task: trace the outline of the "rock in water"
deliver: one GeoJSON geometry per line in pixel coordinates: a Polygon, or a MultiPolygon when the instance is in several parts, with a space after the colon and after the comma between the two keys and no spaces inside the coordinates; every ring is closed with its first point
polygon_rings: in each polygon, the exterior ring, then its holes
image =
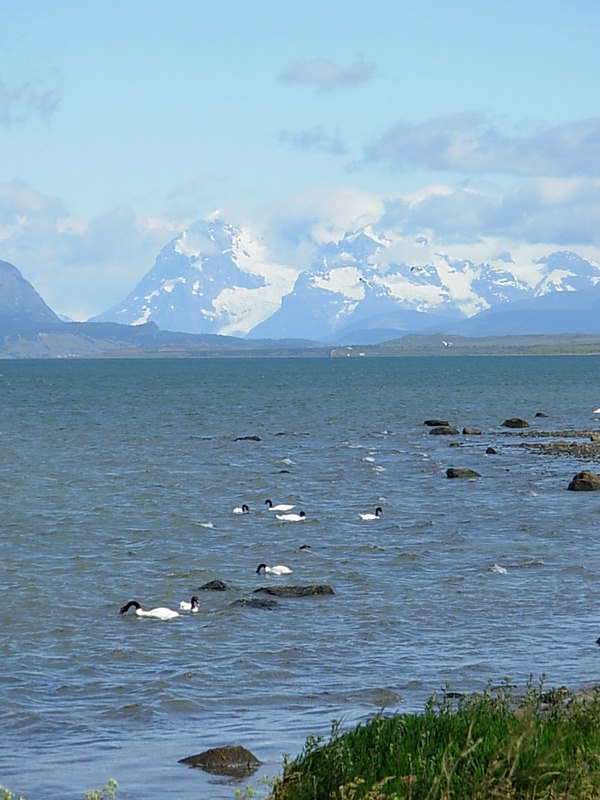
{"type": "Polygon", "coordinates": [[[477,472],[468,468],[449,468],[445,471],[448,478],[479,478],[482,476],[477,472]]]}
{"type": "Polygon", "coordinates": [[[255,590],[254,593],[263,593],[280,597],[303,597],[319,595],[334,595],[332,587],[326,584],[312,584],[304,586],[277,586],[261,587],[255,590]]]}
{"type": "Polygon", "coordinates": [[[180,759],[178,763],[182,763],[194,768],[200,768],[212,773],[234,777],[243,777],[256,771],[262,762],[258,759],[247,749],[238,745],[211,748],[201,753],[180,759]]]}
{"type": "Polygon", "coordinates": [[[523,419],[519,418],[510,418],[505,420],[501,425],[508,428],[526,428],[530,427],[529,423],[523,419]]]}
{"type": "Polygon", "coordinates": [[[600,490],[600,475],[591,471],[586,470],[576,474],[568,485],[568,490],[575,491],[589,491],[600,490]]]}

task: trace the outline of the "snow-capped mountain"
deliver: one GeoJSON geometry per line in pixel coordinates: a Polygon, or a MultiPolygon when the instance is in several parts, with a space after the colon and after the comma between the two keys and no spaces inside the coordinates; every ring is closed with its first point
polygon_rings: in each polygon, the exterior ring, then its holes
{"type": "MultiPolygon", "coordinates": [[[[375,341],[378,334],[387,339],[409,332],[456,330],[460,323],[488,310],[504,309],[548,295],[564,298],[568,293],[576,296],[600,285],[600,264],[567,251],[550,252],[540,259],[502,251],[478,262],[439,251],[423,235],[409,241],[396,231],[380,230],[373,224],[316,248],[309,268],[299,271],[273,261],[266,245],[257,235],[213,217],[197,223],[168,244],[160,253],[153,268],[124,301],[95,319],[134,324],[153,320],[161,329],[203,333],[218,333],[257,338],[298,338],[340,343],[375,341]]],[[[497,325],[501,316],[484,314],[483,318],[497,325]]],[[[484,330],[489,335],[503,331],[484,330]]]]}
{"type": "Polygon", "coordinates": [[[242,336],[277,310],[281,303],[281,297],[292,290],[297,272],[269,260],[267,250],[250,231],[232,226],[214,216],[196,223],[178,236],[162,249],[153,267],[123,302],[96,317],[93,321],[112,321],[134,325],[153,320],[161,329],[200,333],[214,333],[242,336]]]}

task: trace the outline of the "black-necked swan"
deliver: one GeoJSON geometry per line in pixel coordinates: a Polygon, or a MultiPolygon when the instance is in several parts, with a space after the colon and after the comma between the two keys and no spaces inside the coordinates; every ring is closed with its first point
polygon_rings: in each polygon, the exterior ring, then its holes
{"type": "Polygon", "coordinates": [[[180,610],[187,611],[194,613],[198,612],[199,608],[199,600],[198,596],[193,596],[190,601],[181,601],[179,605],[180,610]]]}
{"type": "Polygon", "coordinates": [[[383,508],[379,506],[375,509],[375,513],[359,513],[359,518],[362,520],[375,520],[379,519],[383,513],[383,508]]]}
{"type": "Polygon", "coordinates": [[[147,611],[143,610],[139,602],[134,600],[130,601],[120,609],[119,614],[123,615],[132,607],[134,607],[136,616],[143,617],[149,617],[162,620],[168,620],[180,616],[178,612],[165,607],[158,607],[147,611]]]}
{"type": "Polygon", "coordinates": [[[284,512],[289,511],[296,506],[293,504],[281,504],[274,505],[270,499],[266,499],[265,503],[268,507],[268,511],[279,512],[284,512]]]}
{"type": "Polygon", "coordinates": [[[257,568],[256,573],[259,575],[262,569],[266,574],[280,575],[291,574],[292,570],[288,567],[284,565],[269,566],[261,562],[257,568]]]}
{"type": "Polygon", "coordinates": [[[233,514],[239,514],[237,515],[246,514],[251,514],[251,510],[250,508],[247,504],[243,504],[239,507],[235,507],[233,510],[233,514]]]}
{"type": "Polygon", "coordinates": [[[301,511],[297,513],[290,513],[276,514],[276,519],[284,521],[293,522],[302,521],[306,519],[306,515],[304,511],[301,511]]]}

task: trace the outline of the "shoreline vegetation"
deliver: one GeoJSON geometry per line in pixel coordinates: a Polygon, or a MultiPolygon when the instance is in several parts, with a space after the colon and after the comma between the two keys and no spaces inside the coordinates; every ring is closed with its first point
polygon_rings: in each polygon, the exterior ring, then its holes
{"type": "Polygon", "coordinates": [[[501,687],[488,686],[483,693],[464,695],[446,690],[431,697],[422,714],[378,715],[368,722],[340,735],[339,722],[333,723],[329,741],[314,737],[308,738],[300,755],[292,760],[286,757],[282,776],[273,782],[269,800],[383,800],[387,798],[414,800],[556,800],[589,800],[600,797],[600,686],[572,694],[564,687],[544,690],[543,677],[537,685],[531,679],[524,695],[519,697],[508,679],[501,687]]]}

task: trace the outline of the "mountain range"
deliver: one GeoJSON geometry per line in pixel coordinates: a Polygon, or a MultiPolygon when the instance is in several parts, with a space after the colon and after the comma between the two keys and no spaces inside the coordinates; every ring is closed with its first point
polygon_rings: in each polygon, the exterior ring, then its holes
{"type": "Polygon", "coordinates": [[[370,225],[314,248],[310,265],[304,269],[293,268],[274,257],[267,243],[250,229],[235,226],[214,215],[192,225],[162,248],[152,267],[122,302],[84,323],[62,321],[13,265],[0,260],[0,357],[33,357],[99,355],[107,353],[136,354],[152,352],[246,354],[257,351],[279,353],[292,349],[326,353],[341,346],[372,346],[418,335],[430,338],[436,348],[452,337],[600,335],[600,263],[567,250],[553,250],[536,260],[502,251],[477,262],[440,251],[423,236],[408,239],[397,232],[370,225]]]}
{"type": "Polygon", "coordinates": [[[432,246],[423,235],[408,241],[401,234],[368,226],[317,247],[310,266],[299,271],[277,262],[259,236],[211,215],[175,237],[161,251],[151,269],[123,301],[93,319],[134,325],[153,320],[161,329],[203,334],[224,334],[249,339],[304,339],[332,344],[375,343],[413,333],[486,336],[513,333],[600,333],[600,263],[569,251],[553,251],[536,260],[500,252],[477,264],[467,258],[455,258],[432,246]]]}

